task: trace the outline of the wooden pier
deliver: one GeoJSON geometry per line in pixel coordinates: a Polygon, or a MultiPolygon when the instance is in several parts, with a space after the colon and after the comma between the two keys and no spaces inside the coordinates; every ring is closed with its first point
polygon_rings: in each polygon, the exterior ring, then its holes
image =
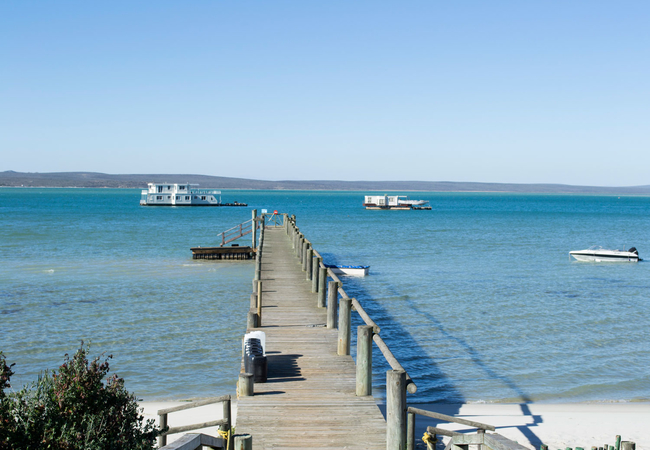
{"type": "Polygon", "coordinates": [[[357,396],[355,378],[356,370],[354,362],[350,355],[338,356],[337,351],[338,333],[336,328],[327,328],[327,310],[317,306],[318,293],[311,293],[312,281],[308,280],[292,249],[292,243],[283,228],[267,228],[264,234],[261,274],[263,304],[262,309],[262,326],[254,329],[266,332],[266,350],[268,362],[268,382],[254,384],[254,396],[239,398],[237,418],[237,431],[252,434],[255,449],[310,448],[386,449],[386,423],[372,395],[357,396]]]}
{"type": "MultiPolygon", "coordinates": [[[[258,218],[254,209],[250,221],[221,234],[222,245],[235,235],[251,234],[255,251],[255,274],[247,321],[247,332],[264,332],[265,358],[256,344],[242,345],[242,367],[237,386],[238,403],[235,435],[230,427],[230,396],[209,400],[223,402],[225,419],[172,429],[163,434],[198,429],[207,424],[220,424],[221,439],[200,434],[185,435],[182,440],[162,447],[166,450],[196,450],[200,445],[226,450],[297,449],[327,448],[332,449],[414,450],[416,415],[478,428],[476,434],[460,433],[429,425],[425,434],[428,450],[434,450],[437,435],[451,437],[447,450],[467,450],[468,445],[477,445],[484,450],[526,450],[524,447],[497,434],[485,433],[496,430],[493,426],[407,406],[407,393],[416,394],[417,386],[392,353],[380,335],[380,328],[368,315],[358,300],[348,297],[339,278],[324,264],[321,256],[295,225],[295,216],[263,214],[258,218]],[[372,349],[374,343],[392,369],[386,372],[386,419],[382,414],[372,394],[372,349]],[[350,357],[351,337],[351,315],[354,310],[365,324],[357,327],[356,362],[350,357]],[[244,363],[244,348],[255,349],[254,360],[262,364],[244,363]],[[255,374],[245,372],[246,366],[260,378],[255,384],[255,374]],[[259,229],[259,244],[255,239],[259,229]]],[[[178,409],[159,410],[161,424],[167,424],[167,414],[178,409]]]]}

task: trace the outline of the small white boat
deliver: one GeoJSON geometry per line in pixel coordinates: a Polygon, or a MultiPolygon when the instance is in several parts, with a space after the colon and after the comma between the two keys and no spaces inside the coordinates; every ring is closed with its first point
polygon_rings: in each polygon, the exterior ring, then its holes
{"type": "Polygon", "coordinates": [[[429,201],[425,200],[412,200],[405,196],[392,196],[384,195],[382,196],[365,196],[363,205],[366,209],[373,210],[430,210],[432,206],[428,206],[429,201]]]}
{"type": "Polygon", "coordinates": [[[327,268],[331,269],[333,273],[338,275],[361,276],[366,276],[369,270],[369,266],[355,265],[326,265],[327,268]]]}
{"type": "Polygon", "coordinates": [[[588,249],[576,251],[570,251],[569,254],[578,261],[593,262],[637,262],[642,260],[639,257],[637,249],[633,247],[626,251],[624,250],[617,250],[605,249],[599,246],[593,246],[588,249]]]}

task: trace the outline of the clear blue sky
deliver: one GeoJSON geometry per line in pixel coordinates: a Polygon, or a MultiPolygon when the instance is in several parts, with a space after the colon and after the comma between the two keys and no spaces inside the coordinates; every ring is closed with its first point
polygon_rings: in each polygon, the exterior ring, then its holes
{"type": "Polygon", "coordinates": [[[190,173],[274,180],[298,179],[472,181],[604,185],[650,185],[650,2],[646,1],[296,1],[50,1],[0,1],[0,170],[41,172],[92,171],[111,173],[190,173]]]}

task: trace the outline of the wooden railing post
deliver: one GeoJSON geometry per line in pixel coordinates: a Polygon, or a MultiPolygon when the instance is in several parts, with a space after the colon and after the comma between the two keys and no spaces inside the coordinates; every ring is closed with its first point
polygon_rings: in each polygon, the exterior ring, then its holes
{"type": "Polygon", "coordinates": [[[262,281],[258,279],[257,296],[257,323],[258,327],[262,327],[262,281]]]}
{"type": "Polygon", "coordinates": [[[312,274],[313,254],[313,250],[312,248],[308,248],[306,256],[306,262],[305,266],[306,270],[306,280],[311,281],[312,279],[312,274]]]}
{"type": "Polygon", "coordinates": [[[318,279],[319,281],[319,274],[320,262],[322,258],[317,256],[313,256],[312,261],[311,269],[312,274],[311,281],[312,279],[311,293],[317,293],[319,284],[318,279]]]}
{"type": "Polygon", "coordinates": [[[319,285],[318,290],[318,294],[317,307],[326,307],[327,273],[327,269],[323,267],[319,267],[319,274],[318,281],[319,285]]]}
{"type": "Polygon", "coordinates": [[[232,450],[253,450],[253,442],[252,435],[248,434],[238,434],[233,436],[234,446],[232,450]]]}
{"type": "Polygon", "coordinates": [[[336,328],[337,324],[338,296],[338,282],[334,281],[330,281],[328,284],[327,312],[327,328],[336,328]]]}
{"type": "Polygon", "coordinates": [[[357,350],[356,373],[356,396],[363,396],[372,395],[372,345],[373,327],[371,326],[364,325],[358,326],[357,333],[357,350]]]}
{"type": "Polygon", "coordinates": [[[405,450],[407,437],[406,434],[406,372],[403,370],[387,370],[386,389],[386,397],[387,403],[386,408],[386,421],[387,425],[386,446],[386,450],[405,450]]]}
{"type": "Polygon", "coordinates": [[[257,210],[253,208],[252,213],[252,221],[251,225],[252,231],[252,246],[254,250],[257,246],[256,244],[257,242],[256,221],[257,214],[257,210]]]}
{"type": "Polygon", "coordinates": [[[340,299],[339,314],[338,339],[338,345],[337,354],[341,356],[350,355],[351,327],[351,306],[352,302],[350,298],[344,297],[340,299]]]}
{"type": "Polygon", "coordinates": [[[415,426],[416,414],[409,412],[407,412],[407,441],[406,446],[407,450],[415,450],[415,426]]]}
{"type": "MultiPolygon", "coordinates": [[[[223,419],[227,422],[219,427],[220,430],[226,432],[230,432],[232,427],[231,412],[231,399],[229,398],[222,402],[222,413],[223,419]]],[[[232,447],[232,439],[230,439],[229,442],[230,443],[229,447],[232,447]]],[[[230,448],[226,448],[225,450],[230,450],[230,448]]]]}
{"type": "MultiPolygon", "coordinates": [[[[167,422],[168,416],[166,413],[164,414],[159,415],[159,427],[162,429],[166,427],[167,427],[168,423],[167,422]]],[[[159,448],[165,446],[167,443],[167,438],[166,434],[158,436],[158,446],[159,448]]]]}
{"type": "Polygon", "coordinates": [[[301,265],[303,272],[307,270],[306,264],[307,266],[307,254],[310,247],[309,243],[305,240],[303,244],[303,247],[301,257],[301,265]]]}
{"type": "Polygon", "coordinates": [[[240,373],[238,383],[238,393],[239,397],[245,397],[254,395],[254,379],[252,373],[240,373]]]}

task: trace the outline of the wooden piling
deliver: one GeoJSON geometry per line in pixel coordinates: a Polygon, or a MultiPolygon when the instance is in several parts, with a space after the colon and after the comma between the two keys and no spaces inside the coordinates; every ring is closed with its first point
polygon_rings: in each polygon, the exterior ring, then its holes
{"type": "Polygon", "coordinates": [[[301,266],[303,271],[307,271],[307,257],[308,251],[310,247],[310,243],[305,240],[303,244],[303,247],[301,257],[301,266]]]}
{"type": "Polygon", "coordinates": [[[413,413],[407,411],[407,435],[406,450],[415,450],[415,425],[416,415],[413,413]]]}
{"type": "MultiPolygon", "coordinates": [[[[168,415],[165,413],[159,415],[159,426],[161,429],[167,427],[168,423],[168,415]]],[[[165,435],[162,435],[158,436],[158,446],[159,448],[165,446],[167,443],[167,436],[165,435]]]]}
{"type": "Polygon", "coordinates": [[[311,282],[313,274],[312,272],[313,256],[313,250],[310,246],[307,251],[305,264],[306,272],[306,280],[311,282]]]}
{"type": "Polygon", "coordinates": [[[319,275],[320,263],[322,258],[318,256],[313,256],[312,265],[312,280],[311,293],[318,293],[319,279],[319,275]]]}
{"type": "Polygon", "coordinates": [[[252,233],[252,248],[255,249],[256,247],[257,236],[256,229],[257,224],[256,220],[257,216],[257,211],[256,209],[252,209],[252,221],[251,225],[252,233]]]}
{"type": "Polygon", "coordinates": [[[319,267],[319,272],[318,283],[319,281],[317,306],[322,308],[326,306],[327,277],[327,269],[323,267],[319,267]]]}
{"type": "Polygon", "coordinates": [[[386,407],[387,429],[387,439],[386,446],[387,450],[405,450],[407,437],[406,428],[406,372],[403,370],[389,370],[386,374],[387,378],[386,383],[386,395],[387,403],[386,407]]]}
{"type": "Polygon", "coordinates": [[[233,436],[233,450],[253,450],[253,439],[251,434],[237,434],[233,436]]]}
{"type": "Polygon", "coordinates": [[[243,373],[243,372],[239,374],[238,387],[238,396],[241,397],[254,396],[254,381],[253,374],[249,373],[243,373]]]}
{"type": "Polygon", "coordinates": [[[629,441],[621,441],[621,450],[635,450],[636,447],[635,442],[629,441]]]}
{"type": "Polygon", "coordinates": [[[350,298],[344,297],[340,299],[339,308],[338,342],[337,354],[341,356],[350,355],[351,327],[351,306],[352,302],[350,298]]]}
{"type": "Polygon", "coordinates": [[[357,333],[357,350],[356,373],[356,396],[363,396],[372,395],[372,345],[373,327],[371,326],[364,325],[358,326],[357,333]]]}
{"type": "Polygon", "coordinates": [[[258,328],[258,316],[256,310],[252,310],[248,312],[247,323],[247,328],[248,330],[256,328],[258,328]]]}
{"type": "Polygon", "coordinates": [[[262,281],[258,279],[257,298],[257,323],[258,327],[262,327],[262,281]]]}
{"type": "Polygon", "coordinates": [[[227,422],[218,428],[222,431],[227,432],[231,430],[232,423],[231,410],[231,400],[228,395],[228,398],[221,402],[222,406],[222,417],[227,422]]]}
{"type": "Polygon", "coordinates": [[[338,296],[338,282],[334,281],[330,281],[328,284],[327,312],[327,328],[336,328],[337,324],[338,296]]]}

